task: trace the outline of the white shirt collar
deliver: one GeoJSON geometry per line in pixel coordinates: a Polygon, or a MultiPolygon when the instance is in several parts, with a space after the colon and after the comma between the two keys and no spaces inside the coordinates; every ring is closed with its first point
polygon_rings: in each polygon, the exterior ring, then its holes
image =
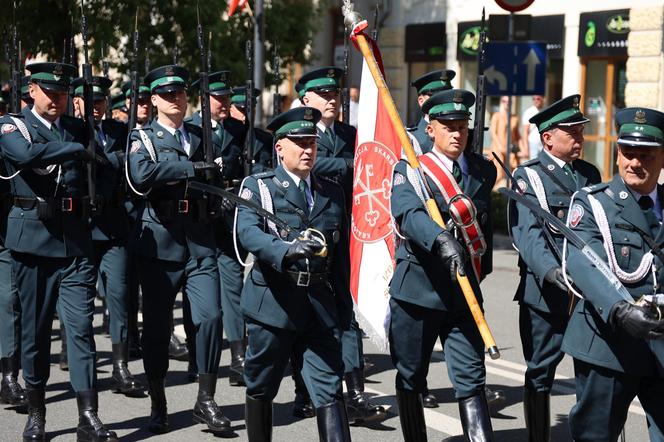
{"type": "Polygon", "coordinates": [[[323,132],[325,132],[329,130],[330,132],[334,133],[334,122],[328,127],[321,121],[319,120],[317,124],[317,127],[323,132]]]}
{"type": "Polygon", "coordinates": [[[60,117],[59,117],[53,122],[47,120],[38,114],[34,106],[33,106],[31,110],[33,114],[41,123],[45,125],[47,129],[51,130],[51,125],[54,124],[58,129],[60,126],[60,117]]]}
{"type": "Polygon", "coordinates": [[[567,163],[563,160],[553,155],[545,149],[543,149],[543,152],[547,155],[562,169],[567,163]]]}
{"type": "MultiPolygon", "coordinates": [[[[288,170],[284,167],[283,168],[284,170],[294,182],[296,187],[299,187],[299,184],[301,179],[296,175],[288,170]]],[[[311,176],[310,174],[306,177],[305,181],[310,189],[311,187],[311,176]]]]}
{"type": "Polygon", "coordinates": [[[650,197],[653,202],[653,208],[658,209],[659,209],[659,203],[657,193],[657,186],[655,186],[654,190],[648,194],[646,195],[640,193],[632,189],[628,186],[626,184],[626,186],[629,190],[637,202],[639,201],[639,200],[642,196],[646,196],[650,197]]]}
{"type": "Polygon", "coordinates": [[[158,124],[172,135],[175,136],[175,134],[176,130],[180,130],[180,131],[184,138],[188,138],[188,133],[183,123],[177,129],[169,127],[164,125],[158,121],[157,122],[158,124]]]}
{"type": "MultiPolygon", "coordinates": [[[[435,147],[432,150],[433,153],[438,156],[450,172],[453,172],[453,166],[454,160],[451,159],[444,154],[438,151],[435,147]]],[[[463,151],[460,156],[456,159],[461,169],[463,175],[467,175],[467,165],[463,151]]]]}

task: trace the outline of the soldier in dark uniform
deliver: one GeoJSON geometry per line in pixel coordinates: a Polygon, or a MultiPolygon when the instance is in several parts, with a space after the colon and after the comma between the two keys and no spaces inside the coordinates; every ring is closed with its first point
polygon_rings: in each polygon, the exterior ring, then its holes
{"type": "Polygon", "coordinates": [[[651,441],[664,441],[664,408],[661,403],[664,392],[664,345],[664,322],[661,318],[661,282],[664,277],[661,249],[664,238],[662,211],[664,207],[664,187],[657,184],[664,162],[664,113],[644,108],[627,108],[616,113],[618,174],[610,182],[583,188],[573,196],[567,223],[607,264],[626,290],[618,291],[577,248],[570,245],[564,267],[572,275],[582,297],[577,303],[569,320],[562,344],[563,351],[574,358],[575,380],[577,402],[570,412],[569,421],[572,438],[576,441],[617,441],[633,399],[637,396],[645,412],[651,441]],[[659,308],[653,308],[642,301],[643,296],[658,295],[659,308]]]}
{"type": "MultiPolygon", "coordinates": [[[[230,385],[236,386],[243,385],[243,367],[245,352],[245,336],[244,323],[239,307],[239,301],[242,290],[244,269],[237,259],[231,235],[235,210],[222,209],[221,217],[215,220],[215,235],[217,246],[217,266],[219,270],[221,298],[224,328],[231,352],[231,362],[229,380],[230,385]]],[[[243,123],[230,117],[230,102],[232,91],[229,82],[229,71],[218,71],[209,75],[210,105],[213,133],[213,141],[223,160],[221,185],[228,189],[237,189],[243,175],[242,147],[246,130],[243,123]]],[[[196,112],[191,119],[191,124],[202,125],[200,112],[196,112]]],[[[185,329],[190,330],[185,314],[185,329]]],[[[190,361],[195,361],[190,356],[190,361]]]]}
{"type": "MultiPolygon", "coordinates": [[[[404,440],[426,441],[426,429],[421,398],[435,341],[439,338],[444,348],[448,370],[458,403],[465,437],[469,440],[492,440],[492,429],[485,394],[484,344],[464,297],[456,281],[456,270],[467,275],[480,304],[482,300],[478,279],[470,264],[464,259],[466,246],[460,235],[443,229],[431,219],[420,196],[421,190],[407,162],[402,159],[395,168],[391,203],[392,213],[404,239],[396,250],[396,266],[390,289],[391,298],[390,351],[397,371],[396,384],[398,406],[404,440]]],[[[475,103],[473,94],[464,90],[452,89],[435,94],[424,104],[423,111],[430,116],[427,132],[434,142],[434,149],[427,155],[441,164],[466,196],[470,198],[476,207],[478,225],[484,233],[486,248],[480,268],[481,278],[491,272],[492,239],[491,210],[491,193],[496,177],[495,167],[481,155],[464,151],[468,134],[469,108],[475,103]]],[[[426,179],[445,221],[449,218],[447,202],[433,180],[427,174],[426,179]]]]}
{"type": "MultiPolygon", "coordinates": [[[[106,112],[108,90],[112,84],[111,79],[95,75],[92,79],[93,87],[93,114],[95,125],[95,139],[97,147],[97,154],[105,157],[110,164],[97,168],[97,201],[99,208],[91,218],[92,234],[99,289],[108,309],[109,317],[109,329],[112,346],[112,390],[130,396],[143,396],[143,386],[130,372],[127,365],[129,358],[128,333],[127,266],[128,257],[126,245],[130,231],[128,215],[125,206],[125,184],[124,169],[125,151],[128,133],[126,125],[111,119],[102,119],[106,112]]],[[[71,83],[74,89],[74,105],[83,116],[85,112],[83,78],[78,78],[71,83]]]]}
{"type": "MultiPolygon", "coordinates": [[[[150,99],[151,95],[149,87],[141,83],[139,84],[137,105],[136,128],[142,128],[149,124],[151,117],[153,108],[150,99]]],[[[124,106],[127,110],[131,108],[132,93],[131,86],[131,82],[125,82],[121,88],[124,99],[124,106]]]]}
{"type": "MultiPolygon", "coordinates": [[[[412,82],[411,85],[417,89],[418,95],[418,104],[421,109],[430,96],[438,92],[452,88],[451,82],[456,74],[453,70],[436,70],[423,75],[412,82]]],[[[408,133],[415,138],[419,145],[421,152],[417,153],[426,153],[432,150],[433,146],[433,142],[427,133],[426,129],[429,123],[427,115],[423,113],[417,125],[407,128],[408,133]]]]}
{"type": "Polygon", "coordinates": [[[22,77],[21,82],[21,110],[25,107],[31,107],[33,103],[33,99],[31,97],[29,93],[28,86],[30,77],[31,76],[27,75],[22,77]]]}
{"type": "Polygon", "coordinates": [[[210,214],[212,208],[208,199],[186,187],[189,180],[201,179],[207,171],[219,172],[220,157],[214,158],[215,164],[204,157],[201,128],[183,121],[187,106],[186,83],[189,74],[183,67],[168,65],[148,72],[144,81],[151,88],[153,105],[157,110],[157,118],[146,129],[133,129],[130,159],[131,177],[138,190],[146,195],[143,206],[139,211],[140,225],[136,233],[135,252],[138,256],[139,277],[143,296],[143,324],[142,347],[144,364],[152,406],[148,429],[156,434],[170,431],[165,393],[165,379],[168,368],[168,349],[172,328],[172,314],[176,294],[181,288],[190,300],[199,375],[198,397],[193,411],[194,421],[206,424],[210,430],[216,432],[228,429],[231,421],[222,414],[214,399],[221,349],[221,308],[219,300],[219,280],[215,257],[214,234],[210,214]]]}
{"type": "Polygon", "coordinates": [[[322,253],[324,243],[304,234],[290,234],[284,230],[274,229],[251,209],[239,205],[237,232],[240,243],[257,258],[242,293],[242,309],[247,323],[248,343],[244,372],[247,389],[245,418],[250,442],[271,440],[272,426],[272,404],[291,353],[300,354],[304,364],[300,369],[316,409],[320,440],[350,441],[350,435],[342,391],[343,364],[339,336],[339,324],[348,321],[352,306],[348,293],[347,222],[343,191],[337,183],[311,172],[316,161],[316,124],[322,115],[314,108],[300,107],[281,114],[267,126],[273,131],[280,164],[274,171],[257,174],[245,180],[241,196],[270,209],[298,232],[313,228],[321,231],[327,245],[327,254],[322,253]]]}
{"type": "MultiPolygon", "coordinates": [[[[274,161],[273,142],[272,135],[267,131],[254,126],[253,162],[252,165],[252,173],[258,173],[270,170],[274,168],[274,161]]],[[[246,86],[232,88],[231,105],[231,116],[245,124],[245,134],[248,127],[246,120],[246,86]]],[[[257,98],[260,93],[260,89],[254,89],[253,100],[253,104],[255,107],[257,98]]]]}
{"type": "MultiPolygon", "coordinates": [[[[302,95],[301,101],[304,105],[315,108],[321,112],[321,118],[316,125],[318,135],[317,146],[318,152],[314,172],[319,175],[328,177],[339,183],[344,191],[347,211],[350,216],[351,209],[356,128],[338,120],[341,104],[340,95],[341,79],[344,71],[335,67],[322,67],[306,73],[298,80],[298,89],[302,95]]],[[[372,404],[364,392],[364,358],[362,344],[362,333],[353,313],[350,322],[342,325],[342,349],[344,360],[344,374],[348,395],[346,403],[349,414],[349,419],[353,424],[380,418],[386,414],[384,407],[372,404]]],[[[350,297],[350,291],[346,294],[350,297]]]]}
{"type": "Polygon", "coordinates": [[[50,336],[55,308],[67,332],[71,384],[76,394],[79,413],[77,439],[91,441],[117,441],[115,433],[106,429],[97,416],[96,356],[92,325],[94,311],[95,273],[92,238],[88,221],[89,209],[85,168],[82,161],[92,158],[81,143],[85,138],[85,127],[82,121],[65,116],[70,79],[75,73],[75,66],[58,63],[35,63],[27,67],[31,73],[29,91],[34,103],[32,109],[24,108],[18,117],[7,117],[2,121],[0,143],[9,175],[19,172],[11,181],[14,205],[9,214],[5,246],[12,251],[13,269],[21,303],[22,317],[22,365],[27,392],[29,416],[23,435],[24,440],[45,440],[45,387],[49,376],[50,336]]]}
{"type": "MultiPolygon", "coordinates": [[[[519,304],[519,323],[523,351],[527,366],[524,389],[524,412],[530,441],[548,441],[550,430],[550,394],[557,366],[563,357],[561,345],[573,301],[573,295],[569,294],[563,278],[561,266],[561,252],[564,237],[547,226],[549,237],[529,210],[520,204],[512,232],[520,256],[519,265],[521,279],[515,297],[519,304]]],[[[601,182],[600,172],[593,165],[580,159],[584,141],[584,124],[589,121],[579,110],[580,95],[572,95],[554,103],[531,118],[529,123],[537,125],[544,148],[537,158],[523,164],[514,172],[516,183],[525,196],[562,220],[566,219],[572,194],[583,187],[601,182]]]]}

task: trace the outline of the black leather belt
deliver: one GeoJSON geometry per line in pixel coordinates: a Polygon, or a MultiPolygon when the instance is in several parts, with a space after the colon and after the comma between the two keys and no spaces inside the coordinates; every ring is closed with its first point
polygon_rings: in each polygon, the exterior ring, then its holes
{"type": "Polygon", "coordinates": [[[89,216],[90,210],[90,201],[89,197],[55,197],[43,198],[33,197],[15,196],[13,200],[14,205],[24,210],[31,210],[37,208],[39,219],[49,219],[55,216],[55,212],[65,213],[69,213],[80,216],[83,220],[89,216]]]}
{"type": "Polygon", "coordinates": [[[296,271],[287,271],[287,273],[293,280],[297,286],[303,287],[307,287],[313,285],[322,284],[327,282],[329,274],[327,273],[298,272],[296,271]]]}

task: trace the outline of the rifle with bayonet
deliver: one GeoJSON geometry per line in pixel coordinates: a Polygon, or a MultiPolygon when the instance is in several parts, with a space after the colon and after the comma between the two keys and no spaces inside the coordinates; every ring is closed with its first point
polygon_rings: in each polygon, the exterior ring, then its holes
{"type": "Polygon", "coordinates": [[[244,177],[248,176],[252,174],[254,155],[254,142],[255,138],[254,129],[254,111],[253,107],[254,95],[253,68],[253,53],[251,40],[247,40],[245,48],[247,63],[247,70],[245,115],[247,130],[245,141],[244,175],[244,177]]]}
{"type": "Polygon", "coordinates": [[[379,28],[378,30],[379,22],[379,3],[376,3],[374,10],[373,21],[373,27],[371,37],[376,43],[378,40],[378,34],[379,28]]]}
{"type": "MultiPolygon", "coordinates": [[[[129,115],[129,131],[133,130],[136,126],[137,122],[138,94],[139,93],[140,83],[138,77],[138,53],[139,35],[137,26],[138,18],[138,9],[135,16],[135,27],[133,35],[132,60],[132,69],[130,73],[131,93],[129,115]]],[[[126,152],[126,159],[128,156],[129,152],[126,152]]],[[[127,149],[129,149],[129,142],[128,144],[127,149]]]]}
{"type": "Polygon", "coordinates": [[[21,45],[18,39],[18,32],[16,20],[16,3],[14,0],[13,5],[13,21],[12,44],[11,61],[10,59],[11,80],[10,112],[19,114],[21,105],[21,81],[22,77],[21,68],[21,45]]]}
{"type": "Polygon", "coordinates": [[[94,110],[92,65],[90,64],[88,50],[88,37],[87,20],[84,9],[84,1],[81,1],[81,23],[83,54],[84,60],[82,66],[83,89],[84,111],[84,118],[86,126],[87,136],[87,150],[91,159],[87,164],[88,195],[90,200],[90,207],[93,214],[97,209],[96,186],[96,148],[95,131],[94,110]]]}
{"type": "MultiPolygon", "coordinates": [[[[204,160],[209,165],[214,165],[214,159],[212,139],[212,121],[210,105],[208,66],[208,59],[204,44],[203,30],[200,20],[199,7],[197,3],[197,38],[200,54],[201,66],[199,74],[199,83],[201,115],[202,137],[202,141],[204,153],[204,160]]],[[[205,172],[208,183],[213,184],[215,176],[214,170],[210,169],[205,172]]]]}
{"type": "MultiPolygon", "coordinates": [[[[344,38],[344,67],[343,78],[342,101],[342,119],[343,123],[348,124],[350,116],[350,101],[348,84],[349,80],[348,81],[349,75],[348,76],[349,68],[349,47],[348,38],[344,38]]],[[[344,30],[344,37],[348,30],[346,27],[344,30]]]]}
{"type": "Polygon", "coordinates": [[[476,98],[474,118],[475,122],[473,132],[472,151],[480,155],[483,155],[484,128],[484,123],[486,105],[485,82],[484,68],[485,60],[485,43],[486,39],[485,16],[485,11],[483,7],[478,48],[478,73],[476,87],[476,98]]]}
{"type": "MultiPolygon", "coordinates": [[[[105,56],[105,46],[102,41],[101,50],[102,68],[103,76],[107,78],[109,77],[109,72],[110,66],[108,61],[105,56]]],[[[110,105],[106,105],[105,118],[109,120],[112,119],[112,110],[110,105]]]]}
{"type": "MultiPolygon", "coordinates": [[[[70,29],[69,48],[69,52],[68,63],[74,66],[74,53],[75,49],[74,32],[74,17],[73,10],[71,16],[70,29]]],[[[67,110],[66,112],[68,116],[74,116],[74,111],[72,93],[71,89],[67,95],[67,110]]]]}
{"type": "Polygon", "coordinates": [[[273,119],[281,113],[281,96],[279,92],[280,74],[280,65],[281,61],[278,52],[278,46],[275,42],[274,51],[272,65],[273,72],[275,76],[275,90],[273,94],[273,119]]]}

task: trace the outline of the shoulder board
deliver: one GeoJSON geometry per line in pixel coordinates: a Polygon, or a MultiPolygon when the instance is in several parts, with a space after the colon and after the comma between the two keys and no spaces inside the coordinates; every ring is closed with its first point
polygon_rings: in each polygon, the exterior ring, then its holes
{"type": "Polygon", "coordinates": [[[536,158],[532,159],[522,163],[521,164],[520,166],[525,167],[533,166],[534,165],[540,162],[539,158],[536,158]]]}
{"type": "Polygon", "coordinates": [[[5,115],[12,117],[21,119],[25,118],[24,114],[20,113],[8,113],[5,115]]]}
{"type": "Polygon", "coordinates": [[[608,183],[600,183],[591,186],[587,186],[582,188],[581,190],[585,192],[590,194],[595,193],[602,191],[605,191],[605,189],[608,189],[609,185],[608,183]]]}
{"type": "Polygon", "coordinates": [[[262,172],[251,175],[253,178],[258,179],[269,178],[275,176],[275,175],[274,171],[265,171],[263,172],[262,172]]]}
{"type": "Polygon", "coordinates": [[[152,132],[152,127],[148,126],[147,127],[139,128],[141,129],[137,128],[136,127],[131,129],[131,132],[137,132],[141,130],[148,132],[152,132]]]}
{"type": "Polygon", "coordinates": [[[412,132],[417,130],[417,126],[416,125],[414,126],[410,126],[406,128],[406,130],[412,132]]]}
{"type": "Polygon", "coordinates": [[[333,184],[340,187],[341,186],[339,182],[329,177],[324,175],[320,175],[316,174],[315,177],[317,179],[322,182],[333,184]]]}

